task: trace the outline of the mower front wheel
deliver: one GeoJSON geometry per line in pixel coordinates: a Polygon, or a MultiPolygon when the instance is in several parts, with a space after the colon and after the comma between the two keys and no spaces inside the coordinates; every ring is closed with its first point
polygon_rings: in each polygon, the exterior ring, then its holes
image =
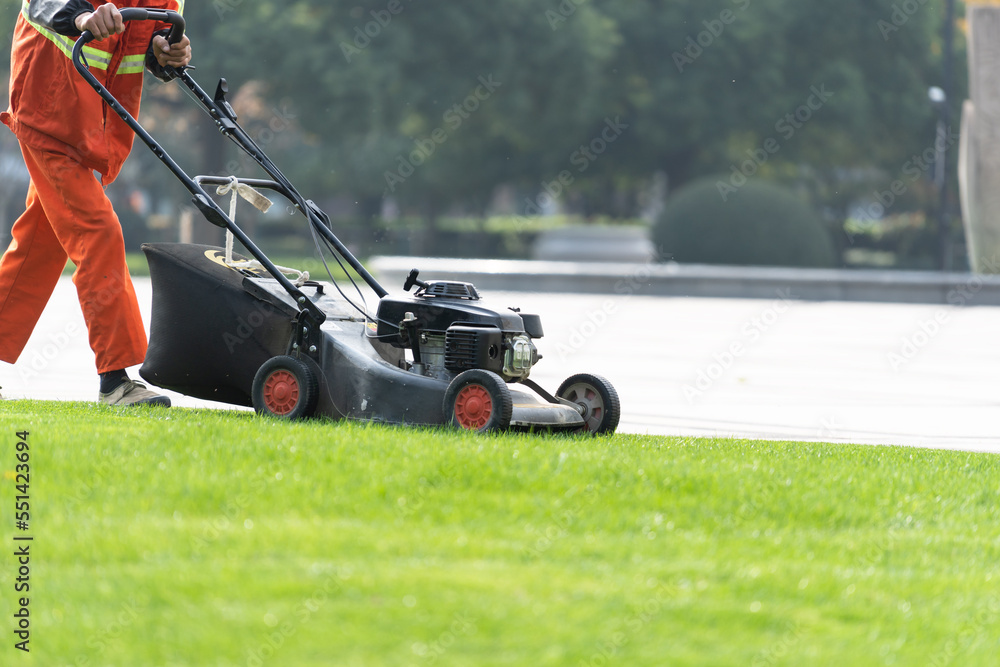
{"type": "Polygon", "coordinates": [[[453,425],[465,429],[481,432],[493,432],[507,430],[511,424],[513,405],[510,390],[500,376],[492,372],[479,369],[473,369],[459,374],[450,384],[445,394],[443,408],[445,414],[453,425]]]}
{"type": "Polygon", "coordinates": [[[589,374],[577,374],[564,381],[555,395],[577,405],[584,420],[586,430],[595,435],[611,434],[615,432],[619,423],[621,414],[620,402],[617,392],[611,383],[601,376],[589,374]]]}
{"type": "Polygon", "coordinates": [[[252,388],[252,402],[256,411],[262,415],[292,420],[308,418],[316,411],[319,394],[318,380],[313,370],[301,360],[288,356],[278,356],[270,359],[262,365],[255,376],[252,388]]]}

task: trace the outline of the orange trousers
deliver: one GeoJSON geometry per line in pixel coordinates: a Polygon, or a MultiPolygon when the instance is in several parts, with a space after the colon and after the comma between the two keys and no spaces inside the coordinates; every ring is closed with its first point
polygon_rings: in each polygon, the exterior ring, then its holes
{"type": "Polygon", "coordinates": [[[99,373],[126,368],[142,363],[146,354],[147,340],[134,288],[126,265],[124,243],[120,223],[101,185],[91,170],[62,154],[34,149],[22,143],[21,148],[30,177],[25,213],[12,226],[12,242],[0,261],[0,360],[10,363],[17,361],[54,289],[69,257],[77,267],[73,276],[99,373]]]}

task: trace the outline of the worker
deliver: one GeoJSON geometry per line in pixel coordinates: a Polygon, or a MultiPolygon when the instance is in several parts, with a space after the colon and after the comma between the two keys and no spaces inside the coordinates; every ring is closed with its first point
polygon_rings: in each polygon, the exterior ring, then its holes
{"type": "Polygon", "coordinates": [[[75,38],[87,30],[96,37],[84,54],[92,72],[134,117],[138,115],[144,68],[168,81],[176,68],[188,65],[192,54],[188,37],[171,46],[166,39],[169,25],[154,21],[123,21],[119,8],[136,7],[182,11],[183,0],[25,0],[15,28],[12,52],[9,108],[0,118],[17,136],[30,179],[25,212],[12,226],[12,242],[0,261],[0,361],[16,363],[57,283],[69,257],[76,267],[73,276],[100,378],[99,401],[112,406],[170,405],[170,400],[128,377],[126,369],[144,362],[147,346],[146,334],[126,260],[122,229],[104,189],[115,179],[131,149],[134,134],[75,69],[71,57],[75,38]]]}

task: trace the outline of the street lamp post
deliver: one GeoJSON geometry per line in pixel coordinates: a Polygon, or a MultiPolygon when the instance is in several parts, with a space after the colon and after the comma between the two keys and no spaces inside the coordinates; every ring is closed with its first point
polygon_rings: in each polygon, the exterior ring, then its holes
{"type": "Polygon", "coordinates": [[[939,260],[939,269],[943,271],[951,270],[951,238],[947,207],[947,193],[946,170],[948,142],[948,98],[946,92],[940,87],[930,87],[928,97],[938,116],[936,139],[934,143],[935,151],[935,167],[933,177],[935,186],[939,195],[937,215],[937,221],[939,260]]]}
{"type": "Polygon", "coordinates": [[[954,43],[955,21],[955,0],[946,0],[946,14],[943,27],[943,79],[941,88],[932,88],[930,92],[932,102],[937,109],[939,118],[937,136],[938,154],[936,180],[939,186],[938,228],[940,259],[939,266],[942,271],[949,271],[952,267],[952,244],[948,206],[946,170],[948,155],[947,133],[951,118],[950,105],[953,95],[954,43]]]}

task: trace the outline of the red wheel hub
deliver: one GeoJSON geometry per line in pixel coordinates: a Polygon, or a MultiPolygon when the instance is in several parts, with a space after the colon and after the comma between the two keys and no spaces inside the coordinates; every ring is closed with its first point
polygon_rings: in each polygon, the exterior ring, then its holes
{"type": "Polygon", "coordinates": [[[488,424],[493,413],[493,404],[489,392],[480,385],[470,385],[461,389],[455,400],[455,414],[458,424],[463,428],[473,430],[479,430],[488,424]]]}
{"type": "Polygon", "coordinates": [[[604,416],[604,402],[601,396],[589,385],[581,384],[572,386],[565,392],[567,400],[574,402],[583,409],[583,417],[589,431],[594,433],[598,429],[604,416]]]}
{"type": "Polygon", "coordinates": [[[300,395],[300,388],[298,379],[294,374],[286,370],[276,370],[265,381],[262,392],[264,403],[268,411],[279,416],[285,416],[292,412],[298,403],[300,395]]]}

